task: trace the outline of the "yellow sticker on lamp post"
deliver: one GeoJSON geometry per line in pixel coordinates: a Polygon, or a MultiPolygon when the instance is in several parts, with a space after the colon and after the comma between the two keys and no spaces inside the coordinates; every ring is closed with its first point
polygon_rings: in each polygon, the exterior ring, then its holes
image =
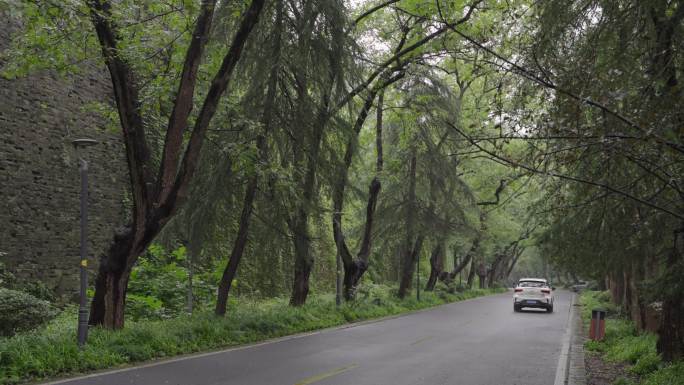
{"type": "Polygon", "coordinates": [[[81,266],[86,267],[87,267],[88,263],[89,262],[85,259],[82,259],[81,262],[81,266]]]}

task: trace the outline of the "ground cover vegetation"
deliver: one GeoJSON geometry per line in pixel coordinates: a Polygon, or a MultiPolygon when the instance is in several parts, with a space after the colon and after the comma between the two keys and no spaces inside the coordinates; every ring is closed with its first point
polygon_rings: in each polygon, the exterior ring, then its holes
{"type": "Polygon", "coordinates": [[[232,2],[206,0],[173,2],[92,0],[88,1],[8,1],[2,10],[19,19],[23,27],[3,56],[2,76],[11,78],[46,69],[66,74],[88,64],[106,68],[112,84],[112,103],[95,107],[122,138],[130,177],[126,223],[116,224],[111,246],[99,257],[89,317],[96,334],[108,329],[127,331],[139,322],[180,322],[211,311],[223,326],[251,301],[285,297],[295,309],[335,291],[351,307],[372,284],[397,287],[395,296],[406,301],[418,286],[430,292],[443,285],[444,292],[505,285],[524,275],[545,276],[557,281],[594,280],[641,330],[652,330],[660,359],[674,363],[684,355],[684,322],[681,166],[684,149],[681,75],[684,5],[680,0],[621,1],[483,1],[406,0],[377,2],[251,0],[232,2]]]}
{"type": "Polygon", "coordinates": [[[637,329],[635,323],[624,313],[624,309],[616,305],[612,302],[610,294],[606,291],[587,291],[581,294],[580,303],[582,307],[582,317],[585,330],[589,330],[592,309],[605,309],[609,313],[606,322],[606,335],[603,341],[588,340],[584,345],[589,354],[599,354],[605,361],[628,364],[626,376],[619,376],[613,383],[625,385],[633,384],[652,385],[675,385],[684,383],[684,361],[680,360],[669,363],[664,362],[656,350],[657,336],[653,333],[637,329]]]}
{"type": "Polygon", "coordinates": [[[72,307],[40,329],[0,340],[0,384],[13,384],[51,377],[77,374],[95,370],[115,367],[142,361],[171,357],[175,355],[225,348],[283,336],[414,311],[452,302],[505,291],[505,289],[477,289],[451,293],[441,290],[423,295],[419,302],[415,298],[399,300],[389,287],[380,285],[366,285],[358,294],[358,300],[337,307],[332,295],[315,295],[302,307],[289,307],[287,298],[253,301],[242,300],[228,303],[228,316],[217,319],[212,311],[200,311],[162,320],[141,318],[137,321],[129,321],[126,328],[120,331],[112,331],[101,328],[95,329],[90,333],[88,347],[80,351],[73,336],[76,331],[76,310],[72,307]]]}

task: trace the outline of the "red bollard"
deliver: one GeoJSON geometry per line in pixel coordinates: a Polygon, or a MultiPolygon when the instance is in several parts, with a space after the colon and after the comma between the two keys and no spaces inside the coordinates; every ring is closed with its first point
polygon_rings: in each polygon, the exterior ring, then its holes
{"type": "Polygon", "coordinates": [[[600,309],[593,309],[590,327],[590,331],[589,336],[591,340],[599,341],[603,340],[605,336],[605,319],[607,314],[606,310],[600,309]]]}

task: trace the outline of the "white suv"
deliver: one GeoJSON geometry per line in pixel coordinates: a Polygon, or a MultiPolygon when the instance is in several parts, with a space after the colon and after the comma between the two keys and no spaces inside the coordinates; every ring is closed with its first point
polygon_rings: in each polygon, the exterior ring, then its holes
{"type": "Polygon", "coordinates": [[[540,308],[545,309],[549,313],[553,312],[554,298],[553,294],[554,288],[550,286],[546,279],[536,278],[524,278],[519,280],[519,281],[514,289],[514,311],[518,312],[523,308],[540,308]]]}

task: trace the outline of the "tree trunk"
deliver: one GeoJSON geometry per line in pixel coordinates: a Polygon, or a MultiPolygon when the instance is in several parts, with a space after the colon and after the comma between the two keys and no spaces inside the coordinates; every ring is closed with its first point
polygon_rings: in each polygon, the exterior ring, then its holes
{"type": "Polygon", "coordinates": [[[471,260],[473,254],[467,253],[460,261],[454,257],[454,267],[452,271],[447,273],[443,275],[446,280],[453,281],[457,275],[463,271],[467,267],[471,260]]]}
{"type": "MultiPolygon", "coordinates": [[[[672,362],[684,358],[684,298],[679,291],[673,293],[666,293],[663,303],[662,309],[661,324],[658,333],[657,349],[665,361],[672,362]]],[[[684,223],[683,228],[676,231],[674,235],[674,246],[672,251],[666,260],[666,271],[670,282],[681,279],[684,270],[683,266],[684,244],[684,223]]]]}
{"type": "Polygon", "coordinates": [[[429,278],[427,283],[425,287],[425,291],[433,291],[437,282],[438,278],[442,275],[444,264],[444,248],[443,241],[439,241],[435,246],[432,251],[431,255],[430,260],[431,269],[429,278]]]}
{"type": "Polygon", "coordinates": [[[639,331],[644,330],[646,319],[646,308],[644,305],[643,293],[640,292],[637,283],[645,278],[643,271],[639,267],[637,263],[633,262],[631,264],[631,274],[632,278],[630,281],[630,291],[632,292],[631,317],[639,331]]]}
{"type": "Polygon", "coordinates": [[[475,274],[475,259],[471,257],[469,271],[466,284],[469,289],[472,288],[474,282],[475,274]]]}
{"type": "Polygon", "coordinates": [[[483,261],[480,261],[477,266],[476,274],[478,275],[479,287],[481,289],[485,289],[487,286],[487,279],[486,281],[487,273],[487,269],[483,261]]]}
{"type": "Polygon", "coordinates": [[[333,190],[333,213],[332,218],[333,236],[338,253],[344,265],[344,296],[346,300],[352,300],[361,277],[367,269],[372,239],[372,227],[377,200],[381,187],[380,181],[377,176],[370,182],[364,234],[357,257],[353,257],[346,243],[342,227],[342,213],[344,205],[344,196],[347,183],[348,175],[359,134],[377,93],[378,89],[374,88],[366,98],[363,106],[354,124],[353,135],[348,139],[345,152],[344,161],[340,168],[338,178],[333,190]]]}
{"type": "Polygon", "coordinates": [[[308,215],[304,210],[300,209],[293,228],[294,232],[293,237],[295,257],[295,261],[293,283],[292,292],[290,300],[290,305],[295,306],[300,306],[305,304],[309,291],[309,281],[310,275],[313,265],[313,259],[310,248],[310,240],[308,224],[308,215]]]}
{"type": "Polygon", "coordinates": [[[187,255],[188,282],[187,289],[186,298],[186,302],[187,312],[191,315],[193,312],[194,302],[193,283],[194,266],[193,263],[196,259],[199,253],[197,242],[185,242],[187,255]]]}
{"type": "MultiPolygon", "coordinates": [[[[89,318],[89,325],[100,325],[109,329],[121,329],[124,325],[124,311],[126,299],[127,286],[133,264],[142,250],[136,246],[134,231],[129,227],[124,232],[116,234],[107,254],[101,256],[97,275],[95,281],[95,293],[91,303],[89,318]]],[[[143,241],[145,248],[150,241],[143,241]]]]}
{"type": "Polygon", "coordinates": [[[215,314],[219,316],[224,316],[226,312],[227,301],[230,289],[235,276],[246,245],[248,240],[248,234],[250,219],[253,209],[253,202],[256,194],[258,181],[256,172],[250,179],[246,191],[237,235],[228,263],[223,272],[221,280],[218,287],[216,307],[215,308],[215,314]]]}
{"type": "MultiPolygon", "coordinates": [[[[238,231],[228,263],[224,271],[218,287],[215,315],[225,316],[229,292],[236,274],[248,240],[248,231],[259,181],[259,171],[255,170],[248,183],[245,193],[238,231]]],[[[259,164],[264,164],[268,161],[266,137],[270,131],[272,123],[272,112],[275,101],[281,45],[280,47],[282,16],[282,3],[278,2],[277,8],[276,25],[273,38],[273,60],[271,64],[265,101],[263,105],[262,116],[263,132],[257,136],[256,143],[259,164]]]]}
{"type": "Polygon", "coordinates": [[[412,248],[407,250],[407,252],[404,257],[404,267],[401,278],[398,296],[403,299],[412,287],[413,277],[415,270],[416,263],[418,262],[418,256],[422,249],[422,244],[424,239],[424,235],[418,235],[412,248]]]}
{"type": "Polygon", "coordinates": [[[610,289],[612,300],[615,304],[622,306],[624,299],[624,277],[621,271],[613,271],[610,275],[610,283],[611,281],[610,289]]]}
{"type": "Polygon", "coordinates": [[[125,261],[131,258],[131,255],[135,253],[131,249],[132,237],[129,232],[126,236],[117,236],[109,251],[109,254],[102,257],[95,282],[95,294],[91,304],[89,319],[89,325],[101,325],[106,328],[111,329],[121,329],[124,325],[124,312],[126,297],[127,285],[130,274],[130,268],[127,268],[125,261]],[[109,261],[124,261],[116,265],[113,264],[109,261]]]}
{"type": "MultiPolygon", "coordinates": [[[[656,86],[650,87],[650,91],[659,104],[668,109],[679,108],[681,104],[682,90],[677,77],[678,73],[676,55],[676,36],[675,32],[684,18],[684,10],[681,3],[675,12],[670,13],[666,2],[643,2],[648,6],[655,33],[655,41],[652,41],[651,64],[648,73],[656,86]]],[[[665,361],[671,362],[684,357],[684,298],[679,282],[684,274],[684,223],[680,223],[680,228],[675,230],[673,247],[665,262],[665,277],[670,287],[665,291],[662,306],[662,314],[657,349],[665,361]]],[[[681,115],[676,115],[672,122],[672,130],[682,140],[681,128],[684,122],[681,115]]],[[[684,200],[684,196],[680,193],[680,202],[684,200]]]]}
{"type": "Polygon", "coordinates": [[[409,183],[407,195],[406,216],[406,236],[405,241],[403,270],[401,276],[399,291],[398,296],[403,299],[406,295],[411,286],[413,272],[418,253],[422,247],[423,235],[417,237],[414,244],[415,209],[416,211],[416,180],[417,158],[417,150],[414,146],[411,150],[411,156],[409,164],[409,183]]]}
{"type": "Polygon", "coordinates": [[[504,259],[506,255],[502,254],[501,254],[497,256],[492,264],[491,268],[488,272],[488,287],[492,287],[495,282],[497,275],[499,271],[499,266],[504,259]]]}

